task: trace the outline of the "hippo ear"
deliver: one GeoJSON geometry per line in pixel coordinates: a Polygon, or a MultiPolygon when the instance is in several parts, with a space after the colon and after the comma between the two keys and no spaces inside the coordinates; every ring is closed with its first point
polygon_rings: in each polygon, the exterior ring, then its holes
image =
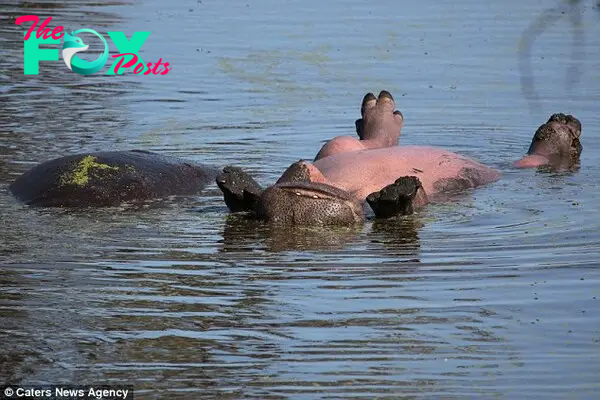
{"type": "Polygon", "coordinates": [[[364,139],[363,134],[364,136],[364,121],[361,117],[361,119],[357,119],[355,122],[356,132],[359,137],[360,141],[364,139]]]}

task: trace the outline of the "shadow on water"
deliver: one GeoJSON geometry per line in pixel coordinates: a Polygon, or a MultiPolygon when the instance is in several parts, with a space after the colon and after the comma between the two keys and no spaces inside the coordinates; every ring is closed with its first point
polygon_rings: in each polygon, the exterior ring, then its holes
{"type": "Polygon", "coordinates": [[[371,231],[367,234],[368,239],[373,243],[378,243],[390,253],[405,258],[412,262],[418,262],[420,245],[419,231],[423,226],[422,220],[417,216],[412,216],[400,217],[387,220],[373,220],[371,231]]]}

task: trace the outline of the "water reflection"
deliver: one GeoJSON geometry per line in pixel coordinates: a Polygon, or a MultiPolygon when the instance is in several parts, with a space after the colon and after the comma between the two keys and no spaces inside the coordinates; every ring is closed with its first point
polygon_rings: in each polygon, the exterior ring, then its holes
{"type": "Polygon", "coordinates": [[[413,215],[411,216],[399,217],[388,220],[374,220],[372,224],[372,228],[368,235],[369,240],[373,243],[379,243],[386,249],[388,253],[403,258],[408,258],[412,262],[418,262],[420,245],[419,233],[419,229],[423,227],[424,223],[419,215],[413,215]]]}
{"type": "Polygon", "coordinates": [[[331,226],[285,226],[268,224],[255,220],[244,214],[231,214],[226,216],[222,235],[223,239],[220,251],[228,253],[241,253],[250,252],[264,246],[268,251],[309,251],[340,250],[357,238],[362,234],[371,244],[377,244],[389,251],[394,252],[399,256],[418,257],[419,243],[418,229],[423,226],[423,222],[416,216],[400,217],[387,220],[374,220],[367,223],[367,227],[360,224],[345,227],[331,226]]]}
{"type": "MultiPolygon", "coordinates": [[[[0,147],[0,383],[133,383],[140,398],[242,398],[271,399],[407,397],[444,398],[595,398],[600,370],[597,348],[600,338],[599,202],[600,154],[598,100],[596,12],[583,14],[584,30],[581,89],[569,97],[561,85],[537,86],[548,110],[529,119],[515,65],[520,35],[541,10],[555,6],[556,0],[536,2],[421,1],[394,13],[389,2],[297,0],[289,2],[167,2],[147,0],[133,4],[56,2],[2,2],[2,16],[38,12],[25,6],[40,4],[65,26],[132,31],[153,30],[143,50],[173,62],[174,70],[160,79],[105,78],[100,75],[80,80],[60,63],[44,65],[39,76],[22,76],[21,32],[12,22],[0,26],[6,56],[0,62],[0,147]],[[7,183],[31,164],[70,152],[143,147],[217,165],[240,164],[266,184],[297,158],[312,158],[324,140],[337,135],[353,135],[358,102],[364,93],[383,89],[398,93],[399,107],[407,118],[401,143],[434,145],[461,152],[502,169],[503,179],[445,204],[432,204],[415,216],[391,221],[369,221],[356,229],[280,229],[228,215],[216,186],[192,199],[139,209],[71,210],[36,210],[17,203],[6,190],[7,183]],[[525,151],[533,132],[550,113],[570,112],[582,120],[584,149],[578,173],[512,170],[509,163],[525,151]]],[[[566,19],[535,41],[535,51],[556,55],[536,71],[543,82],[561,82],[573,48],[573,37],[559,33],[571,28],[566,19]]]]}
{"type": "Polygon", "coordinates": [[[269,251],[311,251],[331,249],[340,249],[357,237],[362,230],[362,226],[342,227],[309,227],[297,226],[291,227],[265,224],[264,222],[253,220],[247,216],[234,214],[226,216],[223,231],[222,252],[244,252],[264,246],[269,251]]]}

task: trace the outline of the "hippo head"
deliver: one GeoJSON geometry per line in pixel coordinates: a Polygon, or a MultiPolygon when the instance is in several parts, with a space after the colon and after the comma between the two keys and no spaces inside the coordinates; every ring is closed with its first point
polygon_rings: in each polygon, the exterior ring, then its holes
{"type": "Polygon", "coordinates": [[[312,164],[301,161],[293,164],[276,184],[263,191],[257,183],[245,172],[241,169],[236,167],[225,167],[222,173],[216,179],[217,184],[224,194],[224,199],[231,212],[248,211],[256,212],[256,216],[269,222],[302,225],[351,225],[365,220],[362,205],[347,192],[321,182],[311,182],[310,179],[315,175],[312,164]]]}
{"type": "Polygon", "coordinates": [[[364,221],[364,215],[361,204],[348,193],[332,186],[323,183],[305,182],[287,182],[277,184],[266,189],[263,194],[256,210],[257,216],[270,222],[301,225],[352,225],[364,221]]]}
{"type": "Polygon", "coordinates": [[[397,145],[399,140],[400,133],[403,123],[403,116],[401,112],[395,109],[396,105],[392,96],[389,92],[384,90],[377,97],[372,93],[368,93],[364,96],[361,107],[361,112],[362,118],[355,121],[357,134],[361,140],[374,140],[381,141],[387,147],[397,145]]]}
{"type": "Polygon", "coordinates": [[[578,163],[582,148],[580,141],[581,129],[581,124],[579,120],[571,115],[566,115],[561,113],[552,115],[547,122],[538,128],[533,138],[527,154],[545,157],[551,165],[557,166],[568,165],[572,165],[578,163]]]}

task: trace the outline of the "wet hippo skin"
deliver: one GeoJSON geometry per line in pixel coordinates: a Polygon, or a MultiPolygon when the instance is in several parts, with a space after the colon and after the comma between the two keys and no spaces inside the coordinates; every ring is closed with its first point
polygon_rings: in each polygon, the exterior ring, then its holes
{"type": "Polygon", "coordinates": [[[45,162],[34,167],[23,174],[10,185],[9,189],[17,198],[26,204],[34,206],[59,207],[83,207],[114,206],[128,202],[136,202],[170,196],[196,194],[215,179],[218,170],[214,167],[141,150],[87,153],[67,156],[45,162]]]}
{"type": "Polygon", "coordinates": [[[251,178],[238,168],[225,168],[217,178],[217,183],[223,192],[228,206],[232,211],[243,209],[243,204],[260,218],[273,222],[297,224],[329,224],[342,225],[364,221],[363,203],[368,202],[378,218],[384,218],[411,213],[437,197],[441,193],[448,193],[476,187],[500,179],[501,173],[468,158],[445,150],[422,146],[404,146],[342,153],[320,159],[313,163],[301,160],[289,167],[276,184],[262,191],[253,180],[251,188],[247,190],[243,187],[251,178]],[[242,196],[238,197],[230,195],[234,190],[242,196]]]}

